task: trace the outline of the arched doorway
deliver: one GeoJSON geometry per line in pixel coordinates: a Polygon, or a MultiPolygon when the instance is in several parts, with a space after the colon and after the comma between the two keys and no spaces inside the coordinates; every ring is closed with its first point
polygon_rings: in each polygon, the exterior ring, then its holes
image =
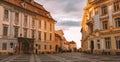
{"type": "Polygon", "coordinates": [[[18,38],[19,48],[19,53],[22,54],[28,54],[33,53],[34,41],[34,39],[26,38],[18,38]]]}

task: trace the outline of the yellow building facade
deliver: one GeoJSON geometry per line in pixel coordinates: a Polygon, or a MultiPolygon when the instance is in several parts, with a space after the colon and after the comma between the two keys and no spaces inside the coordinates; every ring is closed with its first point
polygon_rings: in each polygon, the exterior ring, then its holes
{"type": "Polygon", "coordinates": [[[0,0],[0,53],[48,53],[55,52],[55,28],[54,30],[55,26],[55,21],[51,16],[49,12],[41,5],[37,3],[33,0],[0,0]]]}
{"type": "Polygon", "coordinates": [[[115,55],[120,55],[120,1],[118,0],[87,0],[87,5],[84,10],[83,20],[82,21],[82,30],[81,28],[82,36],[82,42],[81,40],[82,46],[82,51],[87,53],[100,54],[115,55]]]}

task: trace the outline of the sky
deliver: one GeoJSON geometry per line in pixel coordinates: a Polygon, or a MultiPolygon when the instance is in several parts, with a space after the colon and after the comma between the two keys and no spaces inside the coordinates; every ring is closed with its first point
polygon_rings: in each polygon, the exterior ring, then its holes
{"type": "Polygon", "coordinates": [[[83,10],[86,4],[86,0],[34,0],[39,3],[49,12],[50,12],[54,20],[55,19],[57,22],[55,28],[57,30],[63,30],[65,38],[68,40],[66,41],[72,41],[72,40],[76,42],[77,44],[77,48],[80,48],[81,46],[81,38],[82,36],[80,32],[81,28],[81,23],[84,11],[85,10],[83,10]]]}

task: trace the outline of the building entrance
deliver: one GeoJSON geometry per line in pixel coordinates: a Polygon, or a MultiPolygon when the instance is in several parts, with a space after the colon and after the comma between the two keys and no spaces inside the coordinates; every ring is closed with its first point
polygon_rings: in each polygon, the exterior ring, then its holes
{"type": "Polygon", "coordinates": [[[93,53],[94,47],[94,41],[91,41],[91,53],[93,53]]]}
{"type": "Polygon", "coordinates": [[[33,52],[34,48],[33,50],[34,46],[34,39],[22,38],[18,38],[19,46],[19,53],[22,54],[29,54],[33,53],[33,52]]]}

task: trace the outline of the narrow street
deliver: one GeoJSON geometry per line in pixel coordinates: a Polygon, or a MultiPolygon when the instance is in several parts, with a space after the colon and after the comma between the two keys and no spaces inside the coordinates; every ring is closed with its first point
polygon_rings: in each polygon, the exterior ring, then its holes
{"type": "Polygon", "coordinates": [[[120,56],[111,56],[97,55],[86,54],[80,53],[76,53],[72,52],[74,53],[65,53],[51,54],[46,54],[32,55],[34,54],[29,55],[25,54],[21,55],[15,55],[11,56],[3,57],[0,56],[0,58],[3,58],[1,59],[0,60],[0,62],[120,62],[120,58],[119,60],[120,56]]]}

